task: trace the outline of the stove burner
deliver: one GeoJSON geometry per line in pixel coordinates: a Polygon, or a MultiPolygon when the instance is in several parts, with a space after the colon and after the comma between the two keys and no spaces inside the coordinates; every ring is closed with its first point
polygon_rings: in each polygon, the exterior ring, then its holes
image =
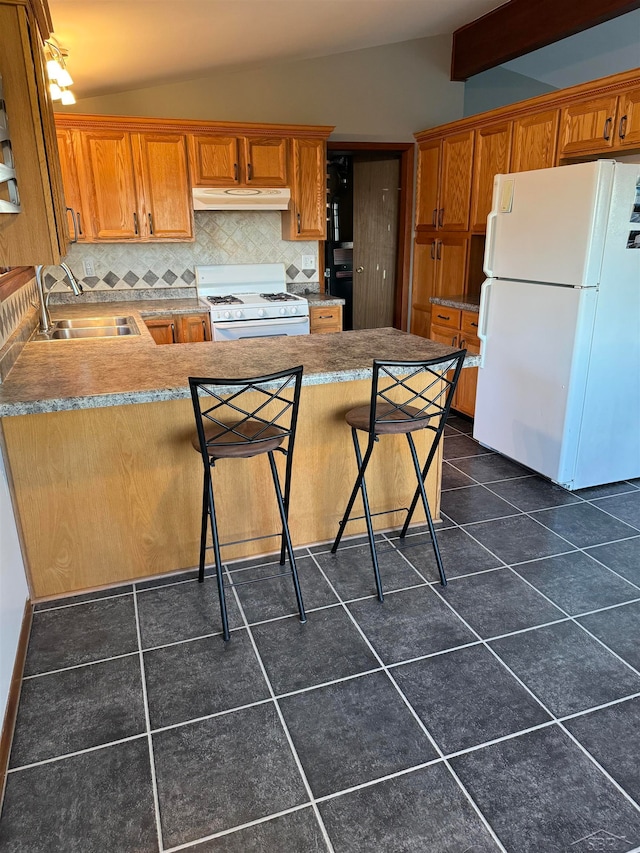
{"type": "Polygon", "coordinates": [[[270,302],[278,302],[293,301],[297,301],[297,297],[285,292],[280,293],[266,293],[260,294],[260,297],[270,302]]]}
{"type": "Polygon", "coordinates": [[[206,297],[208,301],[214,305],[239,304],[243,304],[241,300],[236,297],[232,295],[224,295],[220,296],[210,296],[206,297]]]}

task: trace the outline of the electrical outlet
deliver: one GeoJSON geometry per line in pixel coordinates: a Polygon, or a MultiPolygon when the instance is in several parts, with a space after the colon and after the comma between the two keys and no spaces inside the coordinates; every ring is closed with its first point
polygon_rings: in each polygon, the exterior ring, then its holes
{"type": "Polygon", "coordinates": [[[83,262],[84,277],[95,277],[95,269],[93,260],[89,259],[85,259],[83,262]]]}
{"type": "Polygon", "coordinates": [[[301,268],[304,270],[316,270],[316,261],[314,255],[301,255],[301,268]]]}

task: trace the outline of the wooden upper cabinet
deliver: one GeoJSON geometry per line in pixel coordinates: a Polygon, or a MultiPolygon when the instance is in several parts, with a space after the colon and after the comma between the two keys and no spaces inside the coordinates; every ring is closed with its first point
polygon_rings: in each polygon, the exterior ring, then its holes
{"type": "Polygon", "coordinates": [[[77,132],[69,129],[57,129],[56,133],[61,173],[68,219],[68,229],[72,242],[79,241],[86,241],[91,235],[89,218],[85,214],[82,198],[78,170],[78,157],[77,148],[79,141],[77,132]]]}
{"type": "Polygon", "coordinates": [[[438,214],[438,227],[444,230],[466,231],[469,226],[469,216],[473,164],[474,130],[444,138],[442,142],[439,209],[438,214]]]}
{"type": "Polygon", "coordinates": [[[130,134],[123,130],[89,130],[82,134],[83,161],[93,235],[99,239],[116,240],[140,238],[141,227],[130,134]]]}
{"type": "Polygon", "coordinates": [[[559,110],[550,110],[544,112],[528,115],[515,119],[513,123],[513,139],[510,172],[516,172],[532,170],[552,167],[555,163],[556,149],[559,121],[559,110]]]}
{"type": "Polygon", "coordinates": [[[621,95],[619,99],[617,124],[615,129],[616,135],[616,145],[619,147],[627,147],[640,148],[640,88],[635,88],[621,95]]]}
{"type": "Polygon", "coordinates": [[[580,102],[569,106],[562,109],[559,148],[559,156],[570,156],[602,150],[614,146],[617,131],[616,124],[617,103],[618,98],[614,96],[580,102]]]}
{"type": "Polygon", "coordinates": [[[293,240],[303,240],[326,239],[326,145],[323,139],[301,138],[291,140],[291,157],[290,161],[291,175],[291,200],[289,210],[284,212],[282,218],[284,239],[293,240]]]}
{"type": "Polygon", "coordinates": [[[287,139],[280,137],[246,137],[242,139],[243,147],[246,184],[254,186],[277,187],[287,186],[287,139]]]}
{"type": "Polygon", "coordinates": [[[134,150],[137,156],[136,171],[141,176],[142,194],[140,209],[142,220],[140,224],[142,235],[148,238],[163,239],[190,240],[193,236],[193,214],[190,194],[186,140],[183,135],[146,133],[135,135],[134,150]]]}
{"type": "Polygon", "coordinates": [[[240,184],[239,138],[230,136],[200,135],[189,135],[189,149],[192,183],[193,187],[211,187],[234,186],[240,184]]]}
{"type": "Polygon", "coordinates": [[[476,231],[483,231],[486,227],[486,221],[492,205],[493,187],[495,174],[503,174],[509,171],[511,151],[512,122],[504,122],[477,129],[476,134],[470,229],[476,231]]]}
{"type": "Polygon", "coordinates": [[[439,188],[441,140],[438,139],[419,144],[418,155],[416,214],[416,226],[417,230],[432,231],[437,230],[437,223],[439,188]]]}
{"type": "Polygon", "coordinates": [[[465,235],[451,234],[441,234],[438,239],[438,244],[436,248],[436,255],[437,271],[434,295],[441,297],[459,296],[465,289],[468,240],[465,235]]]}

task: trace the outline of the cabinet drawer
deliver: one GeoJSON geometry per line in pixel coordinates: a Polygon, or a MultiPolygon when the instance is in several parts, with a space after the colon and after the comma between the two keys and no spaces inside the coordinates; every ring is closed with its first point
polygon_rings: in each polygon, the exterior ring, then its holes
{"type": "Polygon", "coordinates": [[[310,333],[326,333],[342,331],[342,310],[341,306],[330,306],[332,307],[320,308],[310,308],[310,333]]]}
{"type": "Polygon", "coordinates": [[[478,327],[478,320],[479,316],[478,313],[469,311],[462,311],[461,325],[460,327],[465,337],[477,337],[478,327]]]}
{"type": "Polygon", "coordinates": [[[461,318],[461,311],[458,309],[453,309],[438,305],[435,305],[432,311],[432,323],[435,325],[456,329],[460,328],[461,318]]]}

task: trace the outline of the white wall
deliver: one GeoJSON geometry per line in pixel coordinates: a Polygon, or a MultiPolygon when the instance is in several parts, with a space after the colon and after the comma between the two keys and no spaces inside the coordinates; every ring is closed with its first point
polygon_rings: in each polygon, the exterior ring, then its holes
{"type": "Polygon", "coordinates": [[[28,596],[28,591],[23,562],[11,502],[4,462],[0,453],[0,720],[4,716],[26,600],[28,596]]]}
{"type": "Polygon", "coordinates": [[[336,125],[332,139],[372,141],[413,141],[413,133],[429,127],[461,118],[463,113],[464,84],[449,81],[451,41],[450,36],[438,36],[295,62],[272,63],[230,71],[217,71],[205,77],[97,97],[81,99],[71,111],[102,114],[115,114],[228,121],[336,125]]]}

